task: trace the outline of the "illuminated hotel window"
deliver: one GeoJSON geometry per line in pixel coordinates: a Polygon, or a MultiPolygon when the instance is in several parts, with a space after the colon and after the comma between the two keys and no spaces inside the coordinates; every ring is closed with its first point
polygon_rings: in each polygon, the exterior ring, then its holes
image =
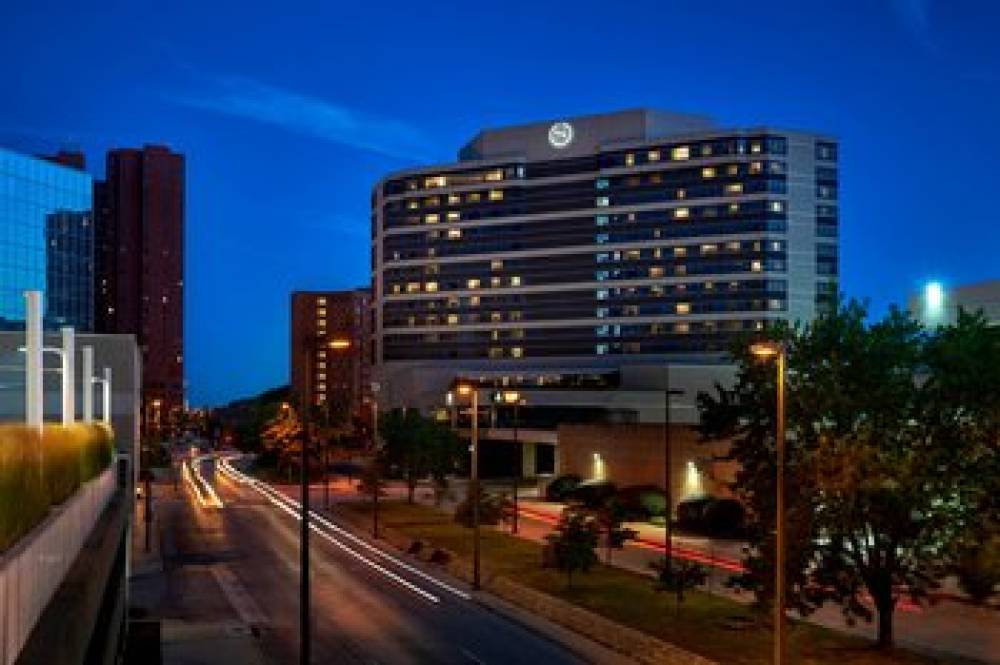
{"type": "Polygon", "coordinates": [[[424,187],[426,188],[445,187],[447,184],[447,178],[444,176],[434,176],[432,177],[425,178],[424,183],[424,187]]]}
{"type": "Polygon", "coordinates": [[[662,257],[662,248],[658,247],[653,249],[653,257],[654,259],[658,259],[662,257]]]}
{"type": "Polygon", "coordinates": [[[400,284],[396,283],[391,285],[391,291],[393,294],[397,294],[401,293],[401,288],[400,284]]]}
{"type": "Polygon", "coordinates": [[[706,143],[701,145],[700,153],[704,157],[710,156],[713,154],[713,150],[711,144],[706,143]]]}
{"type": "Polygon", "coordinates": [[[665,292],[664,288],[660,285],[652,285],[650,288],[650,294],[657,297],[664,296],[665,292]]]}
{"type": "Polygon", "coordinates": [[[488,197],[490,201],[499,201],[503,200],[504,194],[503,190],[489,190],[488,197]]]}
{"type": "Polygon", "coordinates": [[[714,282],[710,281],[706,281],[703,286],[704,290],[706,291],[710,291],[714,290],[714,282]]]}
{"type": "Polygon", "coordinates": [[[749,169],[749,174],[760,174],[763,170],[763,166],[762,162],[758,161],[750,162],[749,169]]]}
{"type": "Polygon", "coordinates": [[[690,150],[688,146],[680,146],[674,147],[671,151],[671,159],[676,161],[680,161],[689,159],[690,155],[690,150]]]}
{"type": "Polygon", "coordinates": [[[521,284],[521,277],[516,275],[515,276],[511,276],[510,281],[510,285],[513,286],[520,286],[521,284]]]}
{"type": "Polygon", "coordinates": [[[408,282],[406,286],[406,293],[416,293],[420,291],[421,286],[419,282],[408,282]]]}
{"type": "Polygon", "coordinates": [[[457,308],[459,305],[459,298],[456,296],[448,296],[446,303],[447,308],[457,308]]]}
{"type": "Polygon", "coordinates": [[[641,250],[635,249],[630,250],[626,250],[624,253],[624,259],[630,261],[641,260],[641,250]]]}
{"type": "Polygon", "coordinates": [[[420,206],[419,200],[415,199],[409,199],[407,202],[407,209],[414,210],[419,208],[420,206]]]}
{"type": "Polygon", "coordinates": [[[690,214],[689,208],[684,207],[679,208],[675,208],[673,211],[673,217],[676,219],[685,219],[689,218],[690,214]]]}
{"type": "Polygon", "coordinates": [[[470,192],[467,196],[467,202],[472,203],[479,202],[481,199],[481,192],[470,192]]]}
{"type": "Polygon", "coordinates": [[[318,297],[316,302],[318,306],[325,306],[327,301],[325,297],[318,297]]]}
{"type": "Polygon", "coordinates": [[[322,349],[321,349],[317,351],[317,357],[320,358],[326,358],[326,351],[322,349]]]}
{"type": "Polygon", "coordinates": [[[684,302],[677,302],[675,309],[677,314],[690,314],[690,303],[684,302]]]}
{"type": "Polygon", "coordinates": [[[739,213],[740,209],[740,207],[738,203],[730,203],[728,206],[728,210],[729,214],[735,214],[739,213]]]}
{"type": "Polygon", "coordinates": [[[784,210],[784,203],[781,201],[771,201],[769,205],[770,211],[776,213],[782,213],[784,210]]]}
{"type": "Polygon", "coordinates": [[[597,197],[596,202],[597,207],[607,207],[610,202],[609,197],[604,196],[600,197],[597,197]]]}
{"type": "Polygon", "coordinates": [[[503,180],[503,169],[497,169],[496,170],[488,171],[485,175],[485,181],[499,181],[503,180]]]}
{"type": "Polygon", "coordinates": [[[762,150],[762,144],[758,141],[753,141],[750,146],[750,152],[756,154],[760,153],[762,150]]]}
{"type": "Polygon", "coordinates": [[[502,260],[498,259],[492,259],[491,262],[491,270],[502,270],[504,265],[502,260]]]}
{"type": "Polygon", "coordinates": [[[499,359],[503,357],[503,351],[502,347],[490,347],[488,353],[488,357],[491,359],[499,359]]]}
{"type": "Polygon", "coordinates": [[[425,215],[424,220],[425,223],[430,224],[438,223],[440,219],[439,213],[432,213],[425,215]]]}
{"type": "Polygon", "coordinates": [[[741,194],[743,191],[743,187],[742,183],[730,183],[726,185],[725,190],[727,194],[741,194]]]}
{"type": "Polygon", "coordinates": [[[713,167],[703,167],[701,173],[702,177],[705,179],[710,179],[716,177],[716,169],[713,167]]]}
{"type": "Polygon", "coordinates": [[[603,344],[597,344],[595,347],[595,353],[598,355],[607,355],[609,352],[609,345],[605,343],[603,344]]]}
{"type": "Polygon", "coordinates": [[[432,196],[424,199],[424,205],[430,207],[435,207],[440,206],[441,199],[437,196],[432,196]]]}
{"type": "Polygon", "coordinates": [[[490,283],[492,287],[497,287],[501,286],[501,277],[499,276],[495,276],[491,277],[490,283]]]}
{"type": "Polygon", "coordinates": [[[456,239],[460,239],[462,236],[462,230],[459,228],[452,228],[448,230],[447,237],[452,240],[456,239]]]}
{"type": "Polygon", "coordinates": [[[768,301],[769,309],[774,310],[781,310],[783,306],[782,300],[778,299],[771,299],[768,301]]]}
{"type": "Polygon", "coordinates": [[[681,322],[674,325],[674,330],[676,333],[685,334],[690,331],[690,324],[686,322],[681,322]]]}
{"type": "Polygon", "coordinates": [[[480,280],[477,278],[471,278],[467,280],[467,288],[472,289],[476,289],[480,287],[480,280]]]}
{"type": "Polygon", "coordinates": [[[520,358],[524,356],[523,347],[516,346],[511,348],[511,356],[514,358],[520,358]]]}
{"type": "Polygon", "coordinates": [[[457,325],[459,321],[459,315],[453,313],[447,315],[447,325],[457,325]]]}
{"type": "Polygon", "coordinates": [[[632,153],[627,153],[625,156],[625,166],[635,166],[635,155],[632,153]]]}
{"type": "Polygon", "coordinates": [[[456,221],[460,220],[461,214],[457,211],[448,211],[447,214],[447,221],[456,221]]]}
{"type": "Polygon", "coordinates": [[[448,194],[448,205],[456,205],[461,203],[461,196],[458,194],[448,194]]]}
{"type": "Polygon", "coordinates": [[[424,290],[427,292],[438,292],[438,283],[435,281],[425,282],[424,290]]]}
{"type": "Polygon", "coordinates": [[[738,241],[731,241],[726,243],[726,249],[730,251],[738,252],[741,248],[741,243],[738,241]]]}
{"type": "Polygon", "coordinates": [[[686,199],[686,195],[687,195],[686,189],[682,188],[678,188],[676,191],[676,199],[681,200],[686,199]]]}
{"type": "Polygon", "coordinates": [[[687,274],[687,270],[685,264],[679,264],[674,266],[674,271],[675,275],[683,276],[687,274]]]}
{"type": "Polygon", "coordinates": [[[474,307],[480,305],[481,300],[479,296],[471,296],[469,299],[469,305],[474,307]]]}
{"type": "Polygon", "coordinates": [[[509,312],[508,317],[510,321],[520,321],[522,317],[522,312],[518,310],[513,310],[509,312]]]}
{"type": "Polygon", "coordinates": [[[499,341],[500,337],[500,331],[496,329],[495,329],[491,331],[490,336],[491,340],[495,341],[499,341]]]}
{"type": "Polygon", "coordinates": [[[727,175],[734,176],[739,175],[739,166],[736,164],[730,164],[727,168],[727,175]]]}
{"type": "Polygon", "coordinates": [[[701,254],[713,254],[717,252],[718,248],[717,244],[703,244],[700,248],[701,254]]]}
{"type": "Polygon", "coordinates": [[[502,313],[498,311],[492,311],[490,315],[490,322],[500,322],[502,319],[502,313]]]}
{"type": "Polygon", "coordinates": [[[762,262],[758,260],[751,261],[751,272],[762,272],[762,262]]]}
{"type": "Polygon", "coordinates": [[[650,150],[647,155],[648,161],[653,162],[659,161],[661,154],[659,150],[650,150]]]}
{"type": "Polygon", "coordinates": [[[681,257],[686,256],[687,252],[686,247],[677,246],[673,248],[673,253],[675,257],[681,257]]]}
{"type": "Polygon", "coordinates": [[[317,368],[321,370],[325,370],[326,369],[326,365],[325,361],[323,362],[318,362],[317,364],[317,368]]]}

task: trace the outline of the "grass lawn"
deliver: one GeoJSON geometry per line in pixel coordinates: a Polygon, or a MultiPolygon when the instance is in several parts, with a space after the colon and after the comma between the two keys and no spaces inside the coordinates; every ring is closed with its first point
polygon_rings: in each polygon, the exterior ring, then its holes
{"type": "MultiPolygon", "coordinates": [[[[486,575],[500,574],[540,591],[557,596],[615,621],[635,628],[720,662],[744,665],[764,665],[772,662],[772,631],[766,627],[734,627],[751,616],[747,607],[726,599],[701,592],[687,594],[684,604],[677,608],[671,594],[654,592],[651,579],[619,569],[600,565],[589,573],[574,575],[573,589],[567,589],[565,574],[541,568],[541,545],[485,528],[482,532],[482,564],[486,575]]],[[[968,663],[962,659],[935,659],[900,650],[885,652],[874,649],[869,642],[809,624],[794,623],[789,632],[789,662],[799,665],[919,665],[968,663]]],[[[383,525],[449,550],[463,557],[472,557],[472,532],[451,521],[448,516],[427,507],[396,502],[381,503],[380,520],[383,525]]],[[[368,514],[369,504],[341,504],[344,509],[368,514]]]]}

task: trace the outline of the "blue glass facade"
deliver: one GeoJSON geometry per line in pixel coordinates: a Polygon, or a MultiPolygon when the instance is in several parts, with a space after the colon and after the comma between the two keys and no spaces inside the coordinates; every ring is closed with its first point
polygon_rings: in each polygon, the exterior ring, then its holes
{"type": "Polygon", "coordinates": [[[71,325],[81,331],[93,330],[94,230],[92,207],[92,178],[86,173],[0,148],[0,329],[22,329],[25,312],[23,291],[32,289],[45,292],[45,322],[48,327],[71,325]]]}

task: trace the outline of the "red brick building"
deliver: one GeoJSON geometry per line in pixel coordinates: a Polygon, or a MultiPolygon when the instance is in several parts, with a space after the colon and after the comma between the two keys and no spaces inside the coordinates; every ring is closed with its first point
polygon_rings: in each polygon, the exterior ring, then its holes
{"type": "Polygon", "coordinates": [[[369,396],[371,378],[369,356],[370,291],[366,288],[342,291],[293,291],[291,298],[290,372],[292,389],[298,404],[310,404],[331,409],[348,407],[352,416],[364,416],[364,399],[369,396]],[[334,339],[350,341],[347,349],[329,348],[334,339]],[[311,378],[307,366],[311,363],[311,378]]]}
{"type": "Polygon", "coordinates": [[[183,320],[185,181],[185,157],[163,146],[147,145],[140,149],[115,149],[108,152],[105,181],[95,183],[94,199],[95,227],[95,326],[98,332],[135,334],[142,354],[142,412],[145,431],[169,423],[184,406],[184,331],[183,320]]]}

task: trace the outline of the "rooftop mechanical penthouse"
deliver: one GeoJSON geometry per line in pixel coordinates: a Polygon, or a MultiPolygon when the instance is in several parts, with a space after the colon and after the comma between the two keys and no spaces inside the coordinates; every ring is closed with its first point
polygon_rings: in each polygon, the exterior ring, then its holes
{"type": "Polygon", "coordinates": [[[373,191],[373,277],[375,316],[375,362],[384,368],[427,365],[465,370],[506,368],[519,373],[542,367],[614,367],[658,358],[711,357],[725,350],[732,335],[780,320],[809,320],[835,296],[838,265],[838,196],[837,143],[828,136],[763,127],[743,129],[719,127],[706,117],[639,109],[482,131],[460,150],[458,162],[389,174],[373,191]]]}

